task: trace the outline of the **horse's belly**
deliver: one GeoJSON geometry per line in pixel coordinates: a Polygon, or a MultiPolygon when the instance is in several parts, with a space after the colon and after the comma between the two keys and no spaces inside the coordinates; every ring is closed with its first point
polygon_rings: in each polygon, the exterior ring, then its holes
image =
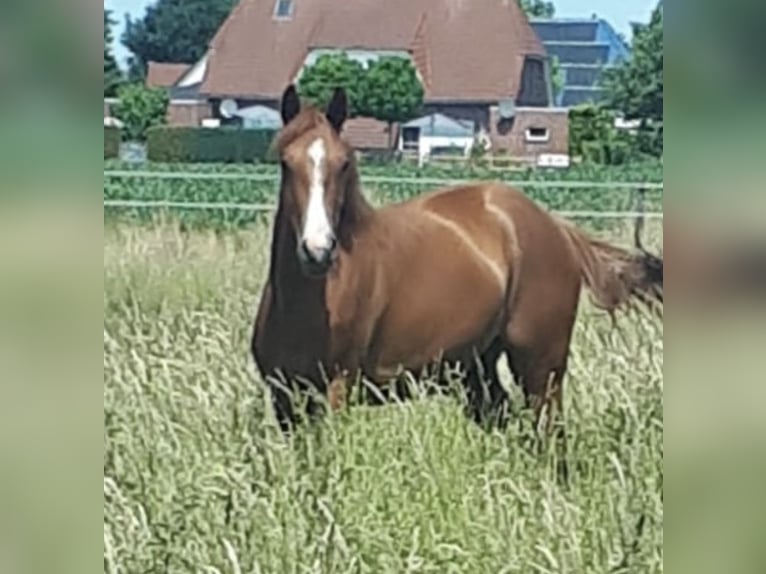
{"type": "Polygon", "coordinates": [[[493,275],[475,267],[422,277],[412,274],[396,286],[396,295],[390,299],[389,305],[378,326],[374,343],[375,371],[382,373],[394,372],[401,367],[412,369],[421,367],[442,356],[461,357],[472,352],[473,347],[485,347],[496,334],[504,305],[504,286],[493,275]]]}

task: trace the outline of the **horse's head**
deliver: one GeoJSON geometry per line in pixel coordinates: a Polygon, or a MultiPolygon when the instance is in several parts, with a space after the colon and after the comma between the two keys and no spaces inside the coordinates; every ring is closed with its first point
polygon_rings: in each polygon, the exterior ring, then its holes
{"type": "Polygon", "coordinates": [[[310,106],[302,110],[296,89],[292,85],[287,88],[282,97],[281,110],[284,127],[277,141],[277,147],[281,162],[281,180],[280,203],[292,226],[297,240],[297,255],[305,272],[319,276],[329,270],[338,255],[339,229],[348,188],[355,174],[353,150],[339,136],[348,113],[346,94],[341,88],[336,90],[325,113],[310,106]]]}

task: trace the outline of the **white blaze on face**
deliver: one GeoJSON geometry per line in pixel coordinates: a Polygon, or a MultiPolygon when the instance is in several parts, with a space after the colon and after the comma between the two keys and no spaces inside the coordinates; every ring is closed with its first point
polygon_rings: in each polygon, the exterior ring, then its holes
{"type": "Polygon", "coordinates": [[[325,202],[324,171],[326,152],[323,140],[319,137],[308,147],[308,154],[311,168],[309,196],[308,205],[304,223],[302,239],[305,243],[307,248],[312,252],[325,250],[331,247],[333,233],[326,209],[325,202]]]}

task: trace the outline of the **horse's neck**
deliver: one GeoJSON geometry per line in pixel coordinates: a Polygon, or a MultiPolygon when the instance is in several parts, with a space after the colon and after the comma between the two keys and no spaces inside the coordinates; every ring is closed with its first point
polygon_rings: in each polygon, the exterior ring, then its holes
{"type": "MultiPolygon", "coordinates": [[[[326,278],[309,278],[301,270],[297,255],[297,239],[286,212],[280,204],[276,215],[272,247],[269,279],[279,308],[287,312],[325,313],[326,278]]],[[[375,211],[373,207],[359,191],[358,178],[354,178],[354,183],[349,187],[341,214],[338,231],[341,248],[350,251],[353,247],[354,238],[370,223],[375,211]]]]}
{"type": "Polygon", "coordinates": [[[307,277],[300,268],[297,253],[297,240],[286,215],[280,208],[276,215],[272,248],[269,279],[272,285],[277,305],[283,311],[301,313],[309,312],[312,306],[316,306],[323,310],[326,280],[307,277]]]}
{"type": "Polygon", "coordinates": [[[329,322],[326,304],[326,278],[308,278],[301,270],[297,254],[297,240],[291,225],[280,209],[275,221],[269,276],[272,298],[266,321],[273,326],[274,339],[273,343],[283,349],[279,352],[292,355],[291,365],[284,365],[288,372],[293,372],[310,377],[315,377],[316,360],[325,360],[329,347],[329,322]]]}
{"type": "Polygon", "coordinates": [[[346,201],[343,207],[340,220],[339,238],[341,242],[341,246],[347,250],[351,249],[355,235],[361,233],[365,226],[369,225],[375,211],[373,207],[366,199],[361,192],[358,175],[355,173],[346,195],[346,201]]]}

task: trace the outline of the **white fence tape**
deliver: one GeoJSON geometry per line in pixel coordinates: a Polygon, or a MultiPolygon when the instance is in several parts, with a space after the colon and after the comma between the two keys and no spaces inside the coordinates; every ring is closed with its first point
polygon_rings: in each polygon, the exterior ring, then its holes
{"type": "MultiPolygon", "coordinates": [[[[172,209],[271,212],[276,209],[276,205],[261,203],[189,202],[161,200],[104,200],[104,208],[172,209]]],[[[133,179],[137,178],[167,180],[201,180],[278,182],[277,174],[220,173],[170,172],[125,170],[104,171],[104,179],[133,179]]],[[[523,188],[578,190],[576,189],[622,190],[663,190],[664,184],[660,182],[599,182],[577,181],[502,181],[506,184],[523,188]]],[[[587,211],[555,211],[561,216],[571,218],[621,219],[663,219],[663,212],[611,211],[585,210],[587,211]]],[[[431,178],[409,178],[378,176],[367,176],[362,178],[364,182],[369,184],[382,183],[429,186],[452,185],[469,183],[473,180],[466,180],[431,178]]]]}
{"type": "MultiPolygon", "coordinates": [[[[156,201],[128,200],[104,200],[104,206],[114,208],[176,209],[201,210],[241,211],[260,212],[273,212],[277,207],[272,204],[218,203],[206,202],[181,202],[160,200],[156,201]]],[[[591,218],[612,219],[644,217],[648,219],[663,219],[663,212],[645,212],[647,213],[624,211],[593,211],[553,211],[558,215],[571,218],[591,218]]]]}

